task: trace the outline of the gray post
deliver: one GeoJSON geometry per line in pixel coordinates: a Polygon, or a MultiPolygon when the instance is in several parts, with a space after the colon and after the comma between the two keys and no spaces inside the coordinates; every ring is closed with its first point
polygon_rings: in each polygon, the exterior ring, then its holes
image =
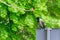
{"type": "Polygon", "coordinates": [[[47,30],[47,40],[50,40],[50,33],[51,29],[49,27],[47,30]]]}

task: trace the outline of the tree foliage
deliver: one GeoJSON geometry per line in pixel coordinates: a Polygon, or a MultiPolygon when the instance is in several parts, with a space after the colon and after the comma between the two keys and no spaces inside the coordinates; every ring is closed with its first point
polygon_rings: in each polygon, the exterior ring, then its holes
{"type": "Polygon", "coordinates": [[[60,28],[60,11],[59,13],[60,9],[60,0],[0,0],[0,40],[35,40],[36,38],[36,28],[38,27],[37,18],[38,17],[43,20],[44,24],[46,28],[60,28]]]}

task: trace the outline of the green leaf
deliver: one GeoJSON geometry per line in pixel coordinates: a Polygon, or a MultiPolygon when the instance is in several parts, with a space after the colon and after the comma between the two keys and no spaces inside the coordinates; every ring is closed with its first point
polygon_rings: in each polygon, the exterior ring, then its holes
{"type": "Polygon", "coordinates": [[[35,17],[31,14],[27,14],[25,20],[25,24],[31,28],[35,28],[36,24],[36,21],[35,17]]]}
{"type": "Polygon", "coordinates": [[[0,4],[0,15],[2,18],[6,18],[7,14],[6,6],[2,4],[0,4]]]}

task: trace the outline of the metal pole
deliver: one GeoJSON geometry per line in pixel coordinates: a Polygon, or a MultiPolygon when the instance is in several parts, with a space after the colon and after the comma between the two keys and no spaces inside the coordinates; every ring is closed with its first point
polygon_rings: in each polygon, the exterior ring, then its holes
{"type": "Polygon", "coordinates": [[[50,33],[51,29],[49,27],[47,30],[47,40],[50,40],[50,33]]]}

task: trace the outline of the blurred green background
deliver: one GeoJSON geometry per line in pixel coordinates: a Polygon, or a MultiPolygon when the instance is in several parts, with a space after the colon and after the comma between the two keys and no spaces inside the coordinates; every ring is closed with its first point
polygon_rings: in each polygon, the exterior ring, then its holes
{"type": "Polygon", "coordinates": [[[42,21],[43,21],[46,28],[60,28],[60,0],[0,0],[0,40],[36,40],[36,28],[40,28],[40,27],[37,21],[37,17],[40,17],[38,18],[42,19],[42,21]]]}

